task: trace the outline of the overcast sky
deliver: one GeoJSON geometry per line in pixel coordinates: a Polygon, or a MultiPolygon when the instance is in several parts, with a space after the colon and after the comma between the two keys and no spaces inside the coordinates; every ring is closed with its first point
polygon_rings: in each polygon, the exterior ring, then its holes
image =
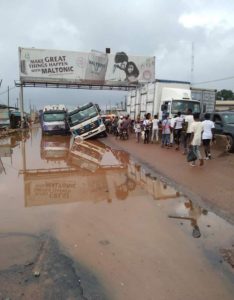
{"type": "MultiPolygon", "coordinates": [[[[105,47],[110,47],[112,53],[123,51],[131,55],[156,56],[156,78],[197,82],[197,87],[234,90],[234,0],[141,0],[42,0],[38,1],[28,0],[0,0],[0,77],[3,81],[0,90],[0,103],[7,103],[7,86],[14,87],[14,81],[19,79],[18,47],[33,47],[43,49],[52,49],[88,52],[93,49],[105,52],[105,47]],[[192,63],[192,54],[194,54],[194,71],[191,73],[192,63]],[[192,43],[195,47],[192,52],[192,43]],[[203,84],[208,81],[214,82],[203,84]]],[[[113,104],[124,100],[125,92],[52,89],[24,88],[25,105],[27,109],[30,104],[39,108],[46,104],[53,103],[64,103],[72,106],[90,101],[98,102],[102,106],[113,104]]],[[[18,88],[12,88],[10,92],[10,104],[14,106],[19,93],[18,88]]]]}

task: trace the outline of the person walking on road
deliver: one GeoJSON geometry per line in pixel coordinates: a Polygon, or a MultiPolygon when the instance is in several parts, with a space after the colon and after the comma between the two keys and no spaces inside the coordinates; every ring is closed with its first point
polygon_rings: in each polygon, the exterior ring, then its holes
{"type": "Polygon", "coordinates": [[[172,148],[175,142],[174,137],[174,130],[175,120],[177,116],[178,115],[174,115],[171,119],[170,117],[170,130],[171,128],[170,132],[171,130],[170,135],[170,145],[172,148]]]}
{"type": "Polygon", "coordinates": [[[118,135],[116,136],[120,136],[122,130],[123,116],[120,116],[119,121],[118,119],[117,127],[118,135]]]}
{"type": "Polygon", "coordinates": [[[179,150],[180,144],[181,135],[184,121],[184,119],[181,115],[181,112],[178,112],[177,115],[176,119],[175,117],[174,130],[174,138],[176,146],[175,150],[179,150]]]}
{"type": "Polygon", "coordinates": [[[159,132],[159,127],[158,122],[159,124],[158,115],[154,115],[154,119],[152,121],[152,128],[151,143],[155,142],[154,141],[154,137],[156,140],[157,143],[159,139],[158,130],[159,132]]]}
{"type": "Polygon", "coordinates": [[[150,130],[151,124],[151,114],[149,113],[147,113],[145,117],[145,121],[144,119],[143,123],[145,136],[144,134],[144,142],[145,144],[147,143],[148,145],[149,141],[150,130]]]}
{"type": "Polygon", "coordinates": [[[202,141],[204,148],[205,154],[205,158],[206,160],[211,159],[210,144],[211,140],[214,140],[214,131],[215,125],[214,127],[214,122],[210,120],[210,114],[206,113],[204,117],[206,119],[202,122],[203,126],[203,130],[204,128],[202,135],[202,141]]]}
{"type": "Polygon", "coordinates": [[[136,137],[136,142],[140,143],[141,131],[141,122],[140,117],[137,117],[136,122],[135,120],[134,126],[136,137]]]}
{"type": "Polygon", "coordinates": [[[191,141],[191,133],[192,135],[191,128],[193,121],[194,123],[194,118],[192,112],[192,110],[190,109],[188,109],[187,114],[185,117],[185,125],[184,142],[184,150],[183,154],[187,154],[188,150],[188,145],[191,141]]]}
{"type": "Polygon", "coordinates": [[[200,166],[202,166],[204,163],[200,152],[201,138],[202,140],[203,125],[201,121],[200,120],[200,114],[198,113],[194,113],[194,121],[191,126],[191,134],[192,132],[191,139],[191,145],[193,150],[196,155],[197,158],[191,164],[191,166],[196,166],[196,161],[198,158],[200,162],[200,166]]]}
{"type": "Polygon", "coordinates": [[[167,114],[165,118],[162,122],[162,145],[160,146],[164,147],[166,146],[169,150],[170,144],[170,136],[171,130],[170,128],[171,124],[169,119],[169,115],[167,114]]]}

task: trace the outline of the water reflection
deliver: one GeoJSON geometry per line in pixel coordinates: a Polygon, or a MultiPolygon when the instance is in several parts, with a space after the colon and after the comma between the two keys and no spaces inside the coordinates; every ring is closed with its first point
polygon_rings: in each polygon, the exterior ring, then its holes
{"type": "MultiPolygon", "coordinates": [[[[49,136],[47,137],[42,137],[40,153],[42,159],[44,159],[48,162],[56,160],[63,160],[65,163],[65,167],[56,168],[50,167],[47,169],[27,169],[25,162],[25,167],[22,171],[24,177],[25,195],[25,207],[32,206],[75,202],[80,201],[92,201],[96,202],[103,201],[111,202],[113,198],[123,198],[122,194],[118,190],[127,183],[128,188],[132,189],[127,176],[127,165],[124,165],[109,148],[98,142],[81,142],[74,140],[69,151],[70,142],[69,137],[55,137],[49,136]]],[[[22,155],[26,156],[26,151],[22,151],[22,155]]],[[[25,157],[22,161],[27,161],[25,157]]]]}
{"type": "Polygon", "coordinates": [[[178,198],[180,194],[173,187],[169,186],[168,186],[166,182],[164,182],[156,177],[151,175],[147,170],[143,168],[138,164],[132,162],[128,164],[128,173],[130,178],[136,181],[138,185],[142,188],[156,200],[165,200],[169,199],[178,198]]]}
{"type": "MultiPolygon", "coordinates": [[[[6,231],[15,231],[19,228],[26,230],[40,230],[47,227],[52,229],[66,247],[70,249],[76,259],[83,261],[93,267],[105,278],[112,278],[113,270],[117,276],[113,279],[114,285],[119,277],[125,283],[126,289],[130,290],[129,285],[135,291],[136,281],[133,275],[138,273],[142,276],[137,279],[137,287],[145,277],[150,287],[155,285],[155,264],[158,264],[158,270],[168,269],[171,275],[175,272],[167,268],[176,262],[179,268],[186,269],[189,264],[191,270],[198,270],[191,283],[198,278],[202,267],[201,260],[195,259],[197,252],[191,245],[201,245],[204,241],[206,249],[215,249],[212,239],[209,246],[207,242],[207,235],[213,239],[212,230],[216,231],[222,239],[218,245],[229,246],[231,231],[227,234],[226,226],[220,229],[216,227],[217,219],[211,220],[205,216],[206,212],[181,196],[176,190],[133,160],[128,154],[120,150],[114,150],[96,141],[86,141],[82,143],[66,141],[62,138],[40,137],[34,140],[34,133],[32,144],[23,140],[15,154],[17,163],[14,167],[22,167],[22,175],[18,181],[19,188],[11,189],[12,178],[17,179],[17,172],[11,172],[14,176],[4,182],[8,182],[8,190],[4,191],[6,211],[3,209],[1,225],[5,223],[6,231]],[[197,225],[202,238],[195,240],[191,236],[187,242],[187,233],[192,236],[192,230],[197,225]],[[184,218],[184,226],[180,226],[180,220],[167,219],[169,212],[171,216],[184,218]],[[24,198],[26,209],[22,208],[21,194],[22,186],[22,178],[24,183],[24,198]],[[23,168],[16,154],[22,154],[23,168]],[[4,219],[5,215],[10,217],[9,225],[4,219]],[[99,241],[108,241],[111,243],[101,245],[99,241]],[[180,231],[185,231],[186,235],[176,233],[180,231]],[[45,216],[42,223],[41,215],[45,216]],[[71,203],[72,205],[57,205],[71,203]],[[207,228],[207,222],[212,226],[207,228]],[[45,206],[40,208],[35,206],[45,206]]],[[[126,294],[121,296],[117,299],[136,299],[137,296],[130,297],[126,294]]],[[[170,286],[171,282],[170,277],[166,285],[170,286]]],[[[169,276],[165,273],[164,281],[169,276]]],[[[214,255],[217,261],[217,254],[213,251],[214,255]]],[[[149,297],[156,293],[151,291],[149,297]]],[[[140,298],[145,299],[143,293],[140,298]]]]}
{"type": "Polygon", "coordinates": [[[22,145],[23,167],[22,171],[24,179],[25,203],[26,207],[41,205],[58,204],[85,201],[91,201],[95,202],[104,201],[111,203],[114,199],[121,200],[127,199],[137,188],[139,193],[146,192],[152,196],[156,200],[162,200],[175,198],[179,196],[179,193],[155,177],[151,177],[142,167],[131,160],[128,153],[120,150],[114,150],[98,141],[86,141],[72,140],[70,143],[70,137],[62,136],[41,136],[40,153],[41,159],[46,161],[48,164],[54,161],[63,161],[65,166],[57,168],[50,166],[48,168],[32,169],[27,169],[26,164],[26,154],[24,140],[22,145]]]}
{"type": "Polygon", "coordinates": [[[17,132],[9,136],[3,137],[0,138],[0,174],[4,173],[5,175],[6,173],[6,172],[3,161],[2,162],[2,157],[7,157],[12,159],[13,149],[20,145],[20,141],[26,141],[29,137],[30,139],[30,133],[27,131],[23,131],[21,132],[17,132]]]}
{"type": "Polygon", "coordinates": [[[57,161],[62,160],[66,161],[68,156],[70,145],[70,137],[68,136],[42,136],[41,140],[40,151],[40,155],[42,160],[51,161],[57,161]]]}
{"type": "Polygon", "coordinates": [[[5,137],[0,139],[0,157],[11,157],[13,150],[12,148],[11,137],[5,137]]]}
{"type": "Polygon", "coordinates": [[[69,163],[73,165],[77,166],[81,168],[85,168],[90,171],[95,171],[100,168],[102,169],[113,168],[121,168],[126,167],[128,160],[129,162],[129,157],[126,152],[121,151],[127,158],[126,164],[122,163],[120,158],[108,147],[96,141],[90,141],[92,142],[84,141],[74,140],[71,147],[69,158],[69,163]]]}
{"type": "Polygon", "coordinates": [[[184,207],[186,210],[186,211],[185,215],[170,215],[167,217],[175,219],[186,220],[190,221],[190,223],[193,229],[192,230],[192,236],[195,238],[199,238],[201,237],[201,233],[200,229],[198,225],[198,220],[201,216],[202,215],[207,215],[208,213],[209,212],[198,205],[197,205],[190,200],[189,199],[185,202],[184,203],[184,207]]]}
{"type": "Polygon", "coordinates": [[[5,168],[2,161],[1,156],[0,158],[0,174],[4,173],[5,175],[6,173],[5,168]]]}
{"type": "Polygon", "coordinates": [[[5,137],[1,137],[0,140],[0,156],[3,157],[10,157],[13,152],[13,149],[18,146],[19,146],[20,142],[20,141],[24,140],[25,141],[30,138],[30,134],[29,131],[24,131],[20,132],[17,132],[11,135],[5,137]]]}

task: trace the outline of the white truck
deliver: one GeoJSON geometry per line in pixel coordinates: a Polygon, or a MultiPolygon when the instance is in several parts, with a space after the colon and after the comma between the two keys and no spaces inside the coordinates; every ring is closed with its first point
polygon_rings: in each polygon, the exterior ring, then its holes
{"type": "Polygon", "coordinates": [[[75,137],[79,136],[83,139],[87,139],[91,137],[104,135],[102,136],[107,136],[106,132],[106,128],[103,122],[100,114],[100,110],[98,105],[91,102],[89,103],[81,106],[73,110],[68,113],[68,122],[72,135],[75,137]]]}
{"type": "Polygon", "coordinates": [[[40,120],[42,132],[43,136],[45,134],[66,134],[70,131],[69,130],[67,122],[67,110],[64,104],[57,104],[55,105],[49,105],[45,106],[41,112],[40,116],[40,120]]]}
{"type": "MultiPolygon", "coordinates": [[[[183,114],[185,114],[189,108],[192,109],[193,113],[202,113],[201,108],[204,108],[204,104],[202,107],[201,99],[196,99],[193,95],[194,91],[191,87],[190,82],[177,81],[167,80],[160,80],[156,79],[155,82],[144,85],[136,89],[129,91],[127,98],[127,112],[133,120],[139,115],[143,118],[146,113],[151,113],[152,116],[158,114],[159,119],[162,119],[163,114],[167,112],[170,118],[177,114],[178,110],[183,114]]],[[[215,102],[215,94],[211,101],[215,102]]],[[[199,91],[203,91],[200,88],[199,91]]]]}
{"type": "Polygon", "coordinates": [[[217,90],[213,89],[208,89],[192,86],[191,89],[191,95],[193,100],[195,100],[195,99],[199,101],[201,106],[201,112],[203,113],[208,112],[206,113],[211,113],[215,111],[216,107],[216,94],[217,90]]]}

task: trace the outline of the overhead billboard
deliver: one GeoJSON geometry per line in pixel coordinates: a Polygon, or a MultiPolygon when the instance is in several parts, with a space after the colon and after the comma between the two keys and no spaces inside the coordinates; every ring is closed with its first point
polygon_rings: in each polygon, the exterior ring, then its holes
{"type": "Polygon", "coordinates": [[[108,54],[96,51],[86,52],[79,52],[41,49],[29,48],[19,48],[20,72],[20,82],[25,83],[30,82],[70,84],[74,83],[83,84],[102,84],[115,85],[127,85],[150,82],[154,81],[155,77],[155,57],[137,56],[129,56],[124,52],[120,52],[113,54],[108,54]]]}

